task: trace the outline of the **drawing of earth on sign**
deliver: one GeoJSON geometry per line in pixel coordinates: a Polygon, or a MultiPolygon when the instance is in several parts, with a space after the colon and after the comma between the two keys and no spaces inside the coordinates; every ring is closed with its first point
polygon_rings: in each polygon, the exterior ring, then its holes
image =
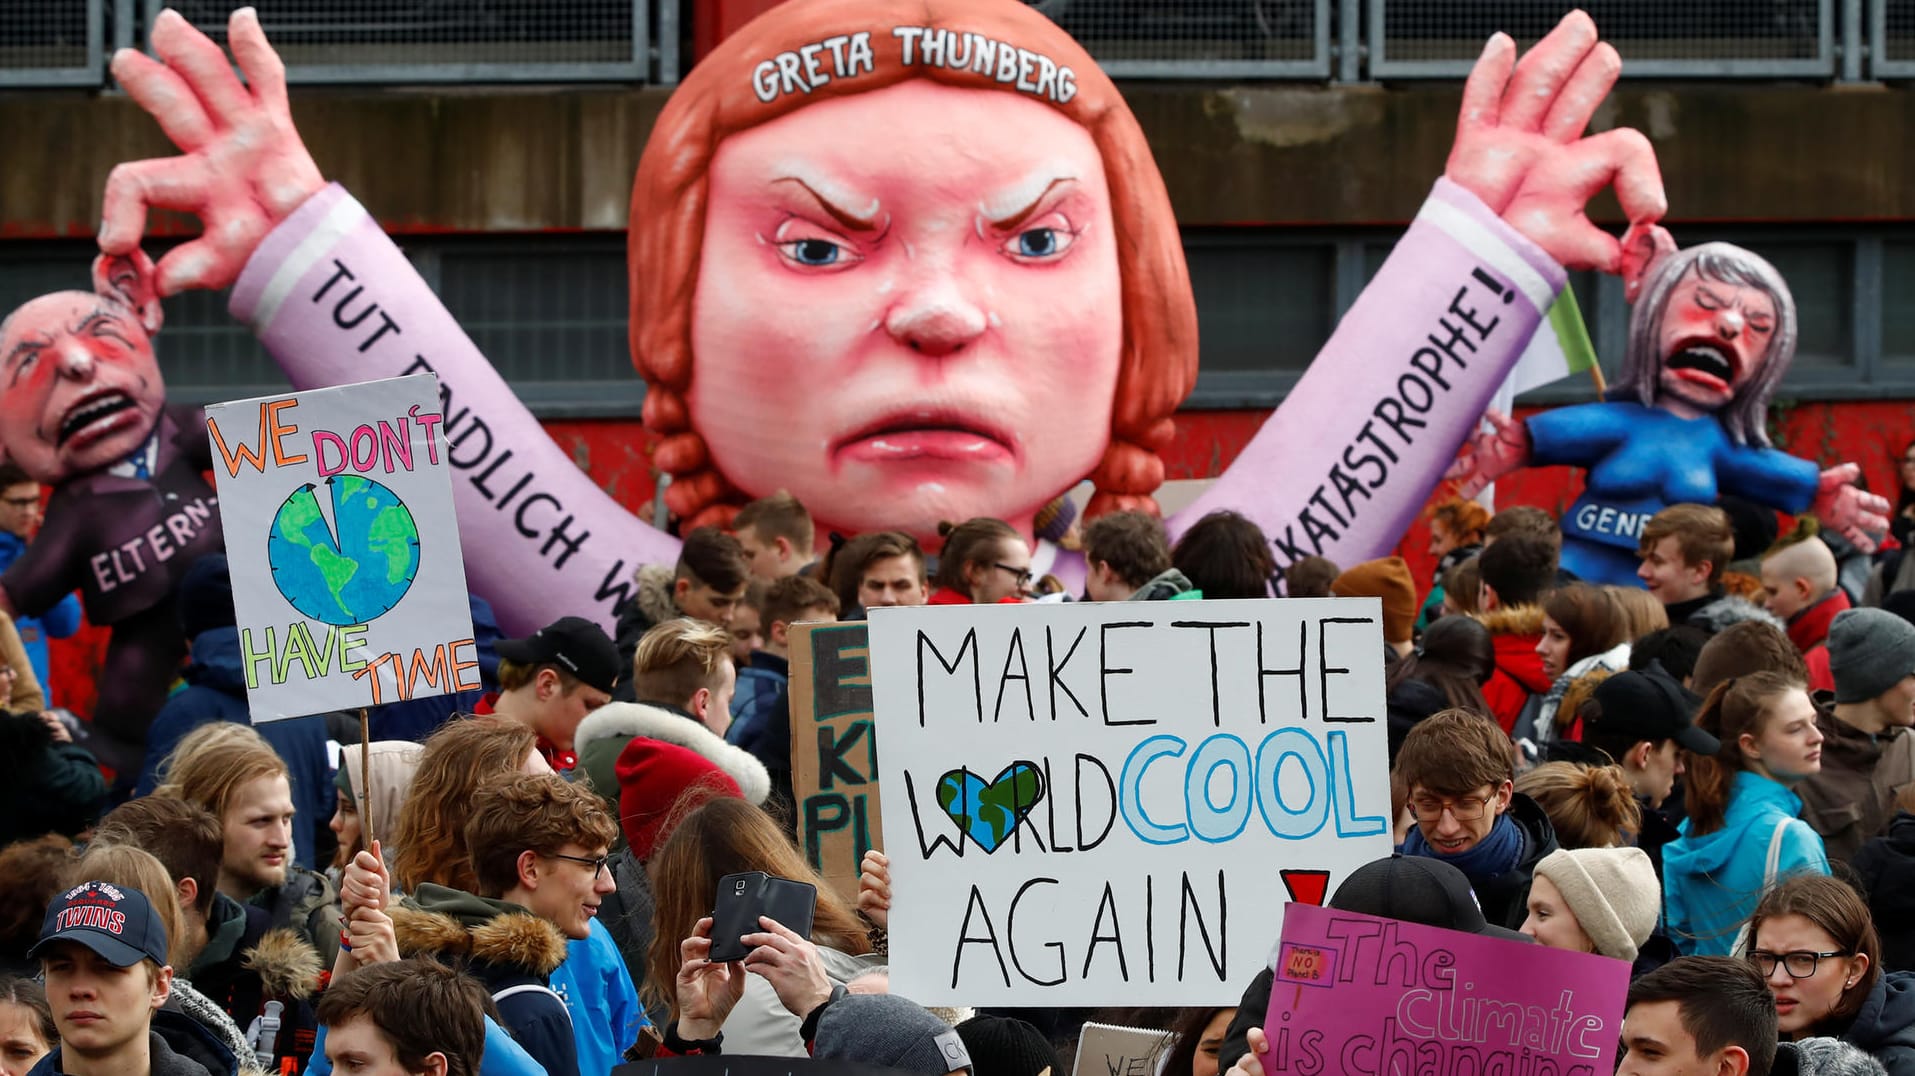
{"type": "Polygon", "coordinates": [[[269,562],[277,589],[294,608],[307,617],[338,627],[365,624],[391,610],[407,594],[420,564],[418,528],[409,508],[387,486],[355,474],[329,477],[321,490],[309,482],[293,492],[277,509],[267,541],[269,562]]]}
{"type": "Polygon", "coordinates": [[[1043,779],[1036,766],[1026,761],[1017,761],[1004,768],[990,783],[964,767],[941,775],[936,792],[938,805],[964,834],[969,836],[988,854],[996,851],[1044,796],[1043,779]]]}

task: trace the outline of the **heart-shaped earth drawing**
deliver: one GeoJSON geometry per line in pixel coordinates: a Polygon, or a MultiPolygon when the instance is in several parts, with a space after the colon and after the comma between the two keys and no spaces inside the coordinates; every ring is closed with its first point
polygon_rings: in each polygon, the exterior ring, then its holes
{"type": "Polygon", "coordinates": [[[987,854],[995,852],[1044,796],[1043,779],[1037,767],[1028,761],[1017,761],[1007,766],[989,783],[966,768],[949,771],[940,777],[936,792],[938,804],[963,833],[971,837],[987,854]]]}

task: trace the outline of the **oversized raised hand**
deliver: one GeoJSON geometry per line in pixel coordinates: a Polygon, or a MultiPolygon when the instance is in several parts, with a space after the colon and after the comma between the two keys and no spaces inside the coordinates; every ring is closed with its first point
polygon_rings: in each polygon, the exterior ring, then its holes
{"type": "Polygon", "coordinates": [[[1465,443],[1444,478],[1459,483],[1458,496],[1473,499],[1496,480],[1526,465],[1531,453],[1530,439],[1525,425],[1493,409],[1483,415],[1488,428],[1479,430],[1465,443]]]}
{"type": "Polygon", "coordinates": [[[1870,533],[1878,534],[1888,530],[1890,503],[1884,498],[1855,486],[1860,474],[1859,465],[1848,463],[1823,471],[1820,477],[1817,497],[1811,510],[1825,528],[1839,533],[1863,553],[1873,553],[1877,543],[1870,533]]]}
{"type": "Polygon", "coordinates": [[[142,240],[149,206],[191,212],[201,219],[204,234],[168,253],[158,264],[158,287],[164,297],[192,288],[218,289],[231,285],[264,235],[325,184],[291,122],[283,63],[268,43],[254,8],[246,7],[232,13],[227,36],[246,83],[235,76],[222,49],[171,8],[161,12],[150,34],[158,61],[132,49],[121,49],[112,60],[112,73],[129,95],[154,117],[184,156],[127,162],[116,167],[107,179],[99,245],[109,255],[131,253],[142,240]]]}
{"type": "Polygon", "coordinates": [[[1641,133],[1624,127],[1583,138],[1583,131],[1620,74],[1621,60],[1614,48],[1598,40],[1595,24],[1585,12],[1573,11],[1518,62],[1514,41],[1502,32],[1492,36],[1466,82],[1455,144],[1446,167],[1446,178],[1464,187],[1565,267],[1621,271],[1623,244],[1588,221],[1584,211],[1588,200],[1612,183],[1633,229],[1654,225],[1666,211],[1666,199],[1653,149],[1641,133]]]}

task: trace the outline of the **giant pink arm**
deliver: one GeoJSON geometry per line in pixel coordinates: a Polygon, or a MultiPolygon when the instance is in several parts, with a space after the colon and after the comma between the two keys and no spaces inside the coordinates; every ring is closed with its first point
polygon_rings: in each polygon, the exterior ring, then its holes
{"type": "Polygon", "coordinates": [[[1588,221],[1583,208],[1601,189],[1613,185],[1636,231],[1650,229],[1667,208],[1653,151],[1641,134],[1624,128],[1582,138],[1583,130],[1620,72],[1620,60],[1584,13],[1573,12],[1518,63],[1510,38],[1495,34],[1469,76],[1447,171],[1403,238],[1284,402],[1217,482],[1169,525],[1178,534],[1206,512],[1229,507],[1250,516],[1269,536],[1280,567],[1306,555],[1324,555],[1344,566],[1384,555],[1397,543],[1472,432],[1565,282],[1565,267],[1623,270],[1623,244],[1588,221]]]}
{"type": "Polygon", "coordinates": [[[283,67],[251,8],[233,14],[228,36],[247,85],[234,76],[219,47],[172,10],[162,11],[152,31],[158,61],[127,49],[114,56],[114,75],[184,152],[182,156],[120,164],[109,177],[99,245],[110,254],[137,251],[149,205],[195,213],[205,225],[203,236],[170,252],[157,266],[161,292],[232,286],[231,311],[253,328],[298,389],[321,387],[429,370],[440,375],[447,405],[440,433],[450,462],[469,582],[492,603],[502,629],[524,634],[564,614],[588,615],[609,627],[638,564],[676,561],[678,540],[645,524],[611,498],[548,436],[369,214],[341,188],[326,184],[290,122],[283,67]]]}

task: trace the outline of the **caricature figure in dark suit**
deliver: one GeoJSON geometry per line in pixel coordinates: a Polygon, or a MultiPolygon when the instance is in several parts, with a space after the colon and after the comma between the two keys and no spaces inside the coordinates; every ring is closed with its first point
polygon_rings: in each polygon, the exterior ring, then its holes
{"type": "Polygon", "coordinates": [[[69,291],[42,296],[21,306],[0,323],[0,451],[53,490],[40,537],[0,577],[0,605],[17,615],[39,615],[77,588],[90,621],[112,628],[93,719],[93,750],[103,763],[127,774],[138,771],[147,725],[162,704],[187,652],[174,599],[178,581],[196,557],[225,550],[214,491],[205,476],[212,459],[200,411],[168,408],[151,338],[163,320],[151,262],[138,251],[128,256],[99,257],[93,266],[94,292],[69,291]]]}

